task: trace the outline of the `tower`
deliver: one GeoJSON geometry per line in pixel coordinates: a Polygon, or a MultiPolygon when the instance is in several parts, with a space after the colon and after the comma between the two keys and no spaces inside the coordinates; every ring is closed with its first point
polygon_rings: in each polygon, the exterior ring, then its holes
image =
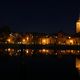
{"type": "Polygon", "coordinates": [[[79,33],[80,31],[80,16],[79,14],[79,18],[76,23],[76,33],[79,33]]]}

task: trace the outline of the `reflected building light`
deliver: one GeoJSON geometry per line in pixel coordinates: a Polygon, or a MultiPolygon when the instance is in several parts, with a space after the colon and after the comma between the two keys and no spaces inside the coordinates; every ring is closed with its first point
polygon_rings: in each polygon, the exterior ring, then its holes
{"type": "Polygon", "coordinates": [[[33,50],[31,49],[24,49],[25,53],[25,55],[30,56],[33,54],[33,50]]]}
{"type": "Polygon", "coordinates": [[[12,49],[8,48],[8,52],[12,51],[10,50],[12,49]]]}
{"type": "Polygon", "coordinates": [[[46,49],[42,49],[43,54],[44,53],[48,53],[50,51],[46,49]]]}
{"type": "Polygon", "coordinates": [[[66,53],[70,53],[70,50],[66,50],[66,53]]]}
{"type": "Polygon", "coordinates": [[[71,50],[71,53],[74,53],[74,50],[71,50]]]}
{"type": "Polygon", "coordinates": [[[43,49],[42,51],[43,53],[46,52],[46,49],[43,49]]]}
{"type": "Polygon", "coordinates": [[[18,44],[21,44],[21,42],[18,42],[18,44]]]}
{"type": "Polygon", "coordinates": [[[43,49],[38,51],[41,53],[47,53],[51,52],[47,49],[43,49]]]}
{"type": "Polygon", "coordinates": [[[12,53],[10,51],[9,55],[12,56],[12,53]]]}
{"type": "Polygon", "coordinates": [[[29,50],[28,49],[24,50],[27,52],[25,53],[29,53],[29,50]]]}
{"type": "Polygon", "coordinates": [[[13,55],[18,56],[19,54],[17,52],[13,55]]]}
{"type": "Polygon", "coordinates": [[[65,50],[61,50],[61,53],[66,53],[66,51],[65,50]]]}
{"type": "Polygon", "coordinates": [[[12,52],[14,51],[14,49],[8,48],[9,49],[5,49],[5,51],[12,52]]]}
{"type": "Polygon", "coordinates": [[[80,72],[80,59],[76,58],[76,67],[80,72]]]}
{"type": "Polygon", "coordinates": [[[21,52],[21,49],[20,49],[18,50],[17,51],[17,52],[21,52]]]}
{"type": "Polygon", "coordinates": [[[7,49],[4,50],[7,51],[7,49]]]}
{"type": "Polygon", "coordinates": [[[58,53],[55,53],[55,55],[58,55],[58,53]]]}

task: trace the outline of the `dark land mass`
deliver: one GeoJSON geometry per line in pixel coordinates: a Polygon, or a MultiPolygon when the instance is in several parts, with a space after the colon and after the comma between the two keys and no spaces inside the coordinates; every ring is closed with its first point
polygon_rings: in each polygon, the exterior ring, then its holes
{"type": "Polygon", "coordinates": [[[63,80],[80,80],[77,69],[75,67],[75,56],[70,55],[62,56],[50,55],[52,56],[48,55],[33,55],[31,56],[19,56],[15,57],[5,56],[0,56],[0,78],[5,79],[3,78],[10,79],[25,79],[25,78],[29,80],[39,80],[37,79],[44,80],[42,79],[47,80],[45,79],[50,80],[60,80],[58,79],[63,80]]]}

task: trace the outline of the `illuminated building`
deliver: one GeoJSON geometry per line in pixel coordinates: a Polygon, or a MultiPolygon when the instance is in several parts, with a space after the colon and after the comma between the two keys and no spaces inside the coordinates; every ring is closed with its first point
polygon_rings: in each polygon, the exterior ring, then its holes
{"type": "Polygon", "coordinates": [[[76,33],[79,33],[80,31],[80,15],[79,18],[77,22],[76,23],[76,33]]]}
{"type": "Polygon", "coordinates": [[[55,43],[55,39],[51,36],[50,36],[44,35],[46,36],[42,36],[38,38],[38,44],[44,45],[53,44],[55,43]]]}
{"type": "Polygon", "coordinates": [[[25,45],[32,44],[33,36],[30,34],[25,35],[27,34],[25,34],[22,38],[22,42],[21,40],[22,44],[27,44],[25,45]]]}
{"type": "Polygon", "coordinates": [[[10,34],[9,35],[6,40],[5,42],[13,44],[14,42],[14,36],[10,34]]]}
{"type": "Polygon", "coordinates": [[[76,45],[77,43],[76,38],[74,37],[67,37],[69,38],[65,40],[65,44],[68,45],[76,45]]]}

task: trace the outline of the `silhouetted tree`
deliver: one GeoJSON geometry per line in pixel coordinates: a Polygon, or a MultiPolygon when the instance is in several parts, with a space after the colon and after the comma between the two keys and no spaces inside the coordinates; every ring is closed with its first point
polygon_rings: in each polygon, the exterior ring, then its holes
{"type": "Polygon", "coordinates": [[[11,31],[10,27],[6,25],[4,25],[4,26],[0,28],[0,33],[5,33],[9,34],[11,31]]]}
{"type": "Polygon", "coordinates": [[[9,35],[10,32],[11,34],[11,30],[9,26],[5,25],[4,26],[0,28],[0,34],[3,39],[2,38],[3,43],[9,35]]]}

